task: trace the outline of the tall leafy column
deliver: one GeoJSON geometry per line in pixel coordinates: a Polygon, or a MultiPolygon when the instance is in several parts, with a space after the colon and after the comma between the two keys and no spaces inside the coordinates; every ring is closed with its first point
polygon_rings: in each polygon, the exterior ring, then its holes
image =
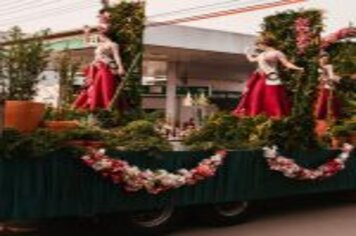
{"type": "Polygon", "coordinates": [[[314,10],[307,11],[289,11],[285,12],[265,18],[262,35],[267,36],[274,39],[278,49],[282,51],[296,64],[305,68],[305,73],[301,74],[280,68],[282,71],[281,75],[287,87],[293,102],[293,110],[291,116],[283,120],[275,122],[273,127],[274,131],[274,138],[283,142],[283,146],[288,149],[303,148],[311,148],[317,146],[317,140],[314,133],[313,105],[316,94],[318,82],[318,57],[320,50],[320,34],[323,28],[322,21],[322,12],[314,10]]]}
{"type": "MultiPolygon", "coordinates": [[[[145,18],[145,6],[143,2],[128,2],[124,1],[110,9],[112,17],[111,24],[109,31],[111,34],[112,39],[120,45],[123,63],[127,71],[131,66],[137,56],[142,55],[143,49],[143,37],[145,18]]],[[[142,56],[136,63],[125,85],[124,92],[125,90],[125,96],[128,100],[130,110],[140,110],[141,104],[141,97],[140,92],[142,73],[142,56]]]]}

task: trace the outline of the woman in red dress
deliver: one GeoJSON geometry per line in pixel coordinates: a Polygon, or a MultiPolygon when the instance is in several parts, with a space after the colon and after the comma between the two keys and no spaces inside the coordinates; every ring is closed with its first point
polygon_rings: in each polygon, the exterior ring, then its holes
{"type": "Polygon", "coordinates": [[[330,63],[330,59],[328,53],[322,53],[319,59],[319,67],[320,65],[319,72],[320,73],[319,80],[320,82],[318,90],[318,94],[315,106],[315,116],[317,120],[324,120],[335,119],[339,117],[340,113],[340,103],[335,93],[335,84],[340,81],[340,77],[334,74],[333,66],[330,63]]]}
{"type": "Polygon", "coordinates": [[[79,109],[88,109],[92,111],[99,109],[108,109],[112,101],[117,85],[118,77],[124,75],[125,71],[123,66],[121,57],[119,51],[119,45],[113,42],[108,36],[106,32],[102,32],[99,37],[100,42],[95,51],[95,60],[86,68],[84,73],[87,79],[86,78],[85,86],[73,104],[74,108],[79,109]]]}
{"type": "Polygon", "coordinates": [[[278,64],[282,64],[286,68],[302,72],[304,69],[295,65],[289,61],[283,53],[273,47],[273,41],[269,39],[265,38],[259,40],[256,44],[257,48],[262,52],[257,55],[247,51],[246,53],[247,57],[250,62],[257,62],[258,68],[252,75],[248,81],[241,99],[233,114],[240,117],[252,117],[260,115],[264,115],[271,118],[278,119],[290,114],[291,106],[287,96],[285,87],[283,84],[278,72],[278,64]]]}

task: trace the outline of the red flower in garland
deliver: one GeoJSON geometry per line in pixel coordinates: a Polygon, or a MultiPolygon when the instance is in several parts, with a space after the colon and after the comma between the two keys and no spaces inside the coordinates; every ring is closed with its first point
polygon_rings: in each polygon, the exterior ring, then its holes
{"type": "Polygon", "coordinates": [[[294,160],[278,155],[276,147],[272,148],[264,148],[264,154],[270,169],[271,170],[280,172],[286,177],[298,180],[310,181],[311,180],[323,180],[327,178],[331,177],[337,174],[345,168],[345,164],[350,157],[350,154],[353,149],[353,146],[349,144],[344,144],[344,147],[342,149],[342,153],[336,158],[329,161],[315,169],[309,169],[299,166],[294,160]]]}
{"type": "Polygon", "coordinates": [[[218,152],[211,157],[203,160],[199,163],[197,167],[190,170],[182,169],[173,174],[165,170],[142,170],[135,166],[132,166],[125,161],[118,159],[113,159],[106,156],[104,150],[92,150],[89,154],[82,157],[83,162],[105,177],[110,178],[113,183],[122,185],[125,190],[129,192],[135,192],[143,189],[152,194],[158,194],[165,191],[181,187],[187,185],[193,185],[209,177],[214,176],[218,168],[222,165],[227,153],[223,151],[218,152]]]}

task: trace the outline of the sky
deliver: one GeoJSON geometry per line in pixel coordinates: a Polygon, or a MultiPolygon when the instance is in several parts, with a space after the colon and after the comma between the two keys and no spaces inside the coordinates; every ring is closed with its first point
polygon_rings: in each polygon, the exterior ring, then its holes
{"type": "MultiPolygon", "coordinates": [[[[80,28],[86,25],[95,25],[97,18],[97,12],[100,7],[100,0],[1,0],[0,11],[0,31],[3,31],[16,24],[20,26],[27,32],[32,32],[47,28],[51,28],[53,32],[80,28]]],[[[251,34],[256,34],[265,16],[288,9],[315,8],[322,9],[325,13],[325,18],[326,34],[353,23],[356,25],[356,0],[308,0],[304,3],[290,5],[286,7],[277,7],[272,9],[216,18],[188,23],[186,25],[197,27],[242,33],[251,34]]],[[[248,6],[258,3],[272,2],[276,0],[147,0],[146,13],[149,21],[159,21],[187,16],[197,15],[216,11],[248,6]]]]}

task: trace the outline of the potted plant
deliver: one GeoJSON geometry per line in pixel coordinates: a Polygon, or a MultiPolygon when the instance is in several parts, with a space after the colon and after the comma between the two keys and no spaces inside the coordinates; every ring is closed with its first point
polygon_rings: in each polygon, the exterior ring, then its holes
{"type": "Polygon", "coordinates": [[[31,132],[38,126],[42,119],[45,109],[45,104],[31,101],[36,93],[36,86],[40,79],[40,75],[47,66],[48,51],[44,43],[43,38],[47,32],[36,34],[30,38],[26,37],[19,27],[15,27],[8,32],[8,36],[1,49],[0,58],[0,69],[2,72],[0,78],[1,82],[4,86],[3,95],[5,99],[5,116],[4,118],[5,128],[13,128],[23,132],[31,132]]]}
{"type": "Polygon", "coordinates": [[[62,109],[57,109],[50,107],[48,107],[46,111],[44,124],[43,124],[45,128],[53,132],[62,132],[71,130],[79,127],[80,125],[80,119],[85,115],[80,112],[73,110],[64,108],[62,109]]]}
{"type": "Polygon", "coordinates": [[[102,131],[98,129],[93,129],[93,127],[82,127],[74,129],[73,129],[66,132],[63,132],[63,137],[62,139],[67,145],[72,146],[84,148],[100,148],[104,146],[105,146],[104,136],[103,131],[102,131]]]}
{"type": "Polygon", "coordinates": [[[340,148],[342,145],[348,141],[350,134],[350,132],[347,126],[342,124],[338,125],[336,125],[331,128],[331,135],[332,133],[331,142],[331,147],[337,149],[335,148],[340,148]]]}

